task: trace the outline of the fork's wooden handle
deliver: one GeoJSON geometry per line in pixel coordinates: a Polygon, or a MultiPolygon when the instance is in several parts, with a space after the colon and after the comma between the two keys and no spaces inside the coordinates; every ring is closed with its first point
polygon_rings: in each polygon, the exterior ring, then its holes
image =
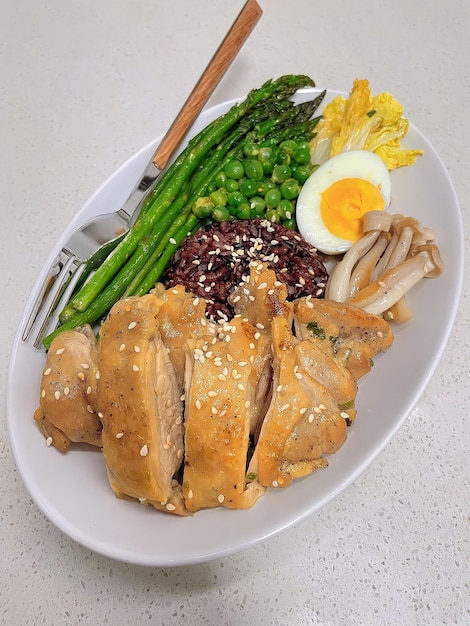
{"type": "Polygon", "coordinates": [[[153,162],[158,168],[163,169],[188,130],[192,125],[217,85],[246,40],[263,13],[256,0],[247,0],[241,11],[211,60],[188,98],[161,142],[153,158],[153,162]]]}

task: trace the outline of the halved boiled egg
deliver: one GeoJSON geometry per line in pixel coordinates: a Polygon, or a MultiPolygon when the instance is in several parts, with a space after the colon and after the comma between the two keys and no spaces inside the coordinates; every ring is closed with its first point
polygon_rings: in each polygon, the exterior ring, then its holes
{"type": "Polygon", "coordinates": [[[371,210],[386,210],[390,202],[391,187],[390,174],[382,159],[370,151],[360,150],[353,150],[338,154],[327,161],[311,174],[303,186],[296,203],[296,219],[300,234],[320,251],[326,254],[340,254],[347,251],[362,235],[363,215],[371,210]]]}

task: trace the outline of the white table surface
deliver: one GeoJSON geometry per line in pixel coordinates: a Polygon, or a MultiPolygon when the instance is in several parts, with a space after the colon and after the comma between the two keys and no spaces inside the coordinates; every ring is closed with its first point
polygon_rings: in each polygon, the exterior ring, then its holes
{"type": "MultiPolygon", "coordinates": [[[[265,543],[240,554],[206,564],[172,569],[143,568],[114,561],[86,550],[56,529],[32,502],[16,470],[5,426],[5,382],[11,343],[25,299],[52,244],[89,195],[115,168],[168,126],[241,7],[242,1],[204,0],[183,1],[104,0],[75,2],[26,0],[2,3],[0,26],[1,76],[0,98],[1,114],[1,312],[2,427],[0,437],[0,623],[5,624],[158,624],[359,625],[470,624],[469,577],[469,326],[468,271],[458,317],[444,356],[421,400],[391,444],[352,486],[308,520],[265,543]]],[[[270,78],[286,73],[308,73],[319,85],[348,91],[355,77],[369,78],[374,93],[389,90],[404,104],[406,114],[440,152],[457,189],[468,233],[469,183],[470,18],[468,0],[371,0],[314,2],[310,0],[259,0],[265,15],[211,99],[212,104],[241,95],[270,78]]]]}

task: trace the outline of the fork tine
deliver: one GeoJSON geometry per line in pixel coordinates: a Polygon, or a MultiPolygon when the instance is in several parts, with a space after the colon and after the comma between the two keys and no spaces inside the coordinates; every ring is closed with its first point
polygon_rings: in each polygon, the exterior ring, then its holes
{"type": "Polygon", "coordinates": [[[22,341],[27,341],[35,327],[40,323],[41,327],[39,332],[35,338],[34,347],[40,347],[42,339],[53,314],[64,295],[74,276],[78,279],[77,270],[80,266],[80,261],[68,251],[64,249],[62,249],[51,268],[25,324],[22,336],[22,341]]]}
{"type": "Polygon", "coordinates": [[[70,257],[63,267],[62,271],[57,277],[56,281],[60,277],[44,308],[41,312],[40,327],[37,333],[33,344],[36,349],[42,349],[42,341],[44,337],[55,329],[59,322],[59,313],[61,309],[61,303],[65,304],[74,288],[85,266],[85,264],[74,257],[70,257]]]}

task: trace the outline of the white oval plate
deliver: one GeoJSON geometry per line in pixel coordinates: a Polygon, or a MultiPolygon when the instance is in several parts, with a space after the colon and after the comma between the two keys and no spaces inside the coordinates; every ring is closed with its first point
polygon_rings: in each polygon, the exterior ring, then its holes
{"type": "MultiPolygon", "coordinates": [[[[45,355],[20,339],[20,329],[43,281],[47,268],[73,230],[95,214],[117,209],[125,201],[158,145],[158,139],[150,143],[118,169],[93,195],[69,225],[47,259],[29,298],[14,341],[8,377],[8,429],[18,469],[35,503],[56,526],[76,541],[94,551],[122,561],[151,566],[172,566],[202,562],[232,554],[263,541],[309,516],[349,486],[383,449],[416,405],[439,361],[456,317],[463,276],[463,232],[460,209],[454,188],[439,156],[424,136],[412,124],[403,146],[423,149],[425,153],[413,166],[392,172],[392,211],[415,216],[435,231],[445,265],[445,273],[438,279],[421,281],[408,298],[415,315],[411,322],[395,329],[395,344],[376,360],[374,369],[360,382],[357,404],[358,417],[343,448],[330,458],[329,467],[297,482],[285,490],[271,490],[249,511],[233,511],[222,508],[202,511],[189,518],[174,517],[137,504],[115,498],[108,484],[103,458],[98,450],[72,449],[64,455],[48,446],[33,421],[33,414],[38,402],[40,379],[45,355]]],[[[218,105],[202,113],[191,132],[196,133],[210,121],[227,110],[233,101],[218,105]]],[[[305,89],[295,98],[299,101],[309,98],[320,90],[305,89]]],[[[326,103],[339,92],[329,91],[326,103]]]]}

